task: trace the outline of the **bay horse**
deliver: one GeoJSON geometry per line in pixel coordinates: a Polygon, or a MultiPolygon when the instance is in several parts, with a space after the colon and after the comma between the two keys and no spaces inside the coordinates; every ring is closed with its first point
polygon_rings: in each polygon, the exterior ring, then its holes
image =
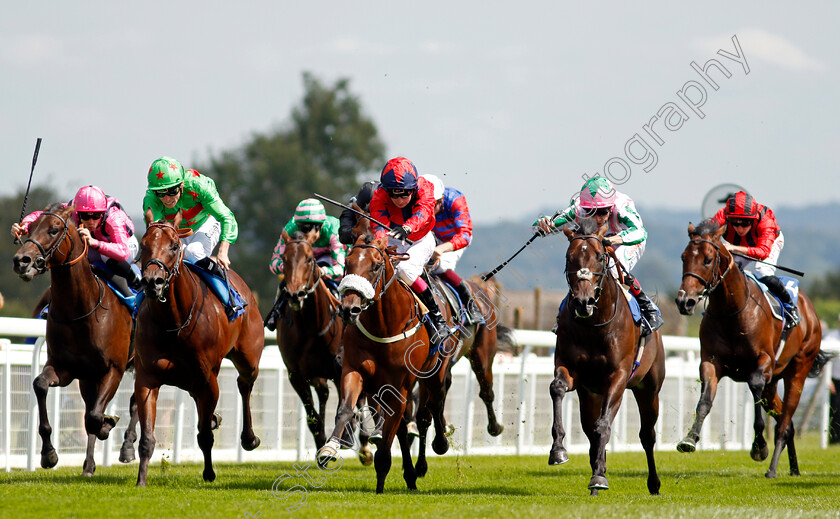
{"type": "Polygon", "coordinates": [[[611,426],[621,404],[626,389],[633,391],[640,413],[640,440],[646,454],[648,469],[647,487],[651,495],[659,494],[660,482],[656,469],[653,451],[656,439],[655,426],[659,412],[659,392],[665,379],[665,356],[660,330],[655,331],[647,338],[640,337],[640,327],[635,323],[618,281],[610,272],[610,257],[603,243],[606,228],[600,228],[592,218],[581,219],[577,232],[565,227],[564,232],[569,240],[565,269],[569,290],[568,299],[558,317],[554,378],[550,385],[554,420],[552,431],[553,442],[549,458],[549,465],[563,464],[569,460],[563,443],[565,432],[562,419],[562,401],[568,391],[578,390],[581,426],[590,443],[589,457],[592,474],[588,487],[592,496],[609,488],[606,476],[606,446],[611,436],[611,426]]]}
{"type": "Polygon", "coordinates": [[[137,486],[145,486],[149,461],[155,448],[154,432],[157,401],[160,385],[171,385],[187,391],[195,401],[198,414],[198,444],[204,456],[203,480],[212,482],[215,478],[211,455],[214,439],[212,430],[218,427],[221,417],[214,413],[219,397],[218,375],[223,358],[230,358],[239,373],[237,383],[243,406],[243,427],[240,439],[242,447],[250,452],[261,443],[253,431],[250,407],[250,395],[259,371],[259,363],[264,344],[264,329],[255,298],[245,282],[233,270],[227,269],[228,280],[247,303],[243,314],[229,322],[223,303],[210,290],[205,282],[183,262],[183,249],[175,223],[155,222],[150,223],[141,241],[142,283],[146,297],[137,315],[135,396],[137,400],[141,433],[139,447],[140,459],[137,486]]]}
{"type": "Polygon", "coordinates": [[[701,390],[693,425],[687,435],[677,446],[679,452],[691,452],[695,450],[703,422],[710,411],[720,379],[726,376],[737,382],[746,382],[755,401],[754,438],[750,454],[755,461],[764,461],[768,455],[768,447],[763,435],[765,424],[761,411],[762,407],[777,419],[773,456],[766,477],[775,478],[781,451],[787,446],[791,475],[800,475],[794,443],[793,415],[798,405],[805,380],[809,373],[816,374],[829,358],[820,352],[821,326],[811,301],[803,292],[799,291],[799,304],[802,320],[789,334],[780,351],[784,323],[773,318],[770,306],[756,282],[748,278],[736,264],[732,255],[720,240],[727,227],[719,227],[716,222],[708,220],[695,227],[691,223],[688,228],[689,242],[682,254],[683,276],[676,303],[682,315],[691,315],[702,300],[707,298],[708,304],[700,326],[701,361],[699,367],[701,390]],[[777,382],[784,379],[784,399],[777,394],[777,382]]]}
{"type": "MultiPolygon", "coordinates": [[[[285,287],[283,296],[286,300],[285,307],[277,324],[277,343],[288,372],[289,381],[303,403],[307,416],[307,424],[315,440],[316,448],[320,450],[326,442],[324,418],[329,392],[327,380],[331,380],[338,390],[341,376],[343,320],[337,317],[340,302],[335,298],[323,281],[321,271],[315,259],[312,245],[318,236],[314,229],[307,233],[297,232],[291,237],[284,229],[281,235],[286,246],[283,257],[285,287]],[[310,386],[315,389],[319,404],[315,407],[310,386]]],[[[363,429],[360,441],[359,459],[365,465],[370,465],[374,460],[363,429]]]]}
{"type": "MultiPolygon", "coordinates": [[[[396,254],[394,247],[388,248],[388,238],[375,239],[371,234],[361,234],[346,259],[345,276],[340,288],[343,292],[341,314],[346,322],[343,338],[344,351],[341,380],[341,400],[333,432],[328,442],[318,453],[318,462],[322,467],[334,458],[343,434],[354,415],[354,408],[362,395],[366,394],[369,402],[381,409],[382,413],[368,407],[375,417],[379,413],[377,428],[381,427],[382,435],[374,458],[377,480],[376,493],[381,493],[392,462],[391,446],[396,435],[400,444],[403,461],[403,476],[409,490],[416,490],[417,475],[426,473],[425,444],[426,434],[433,419],[436,433],[431,447],[441,456],[449,449],[449,442],[445,435],[443,414],[446,392],[446,375],[453,348],[446,350],[447,340],[438,351],[431,353],[428,333],[423,323],[422,312],[410,288],[398,280],[394,264],[407,256],[396,254]],[[420,439],[420,449],[416,469],[412,462],[404,412],[416,379],[421,383],[417,416],[420,439]]],[[[446,312],[446,306],[439,302],[442,311],[446,312]]]]}
{"type": "MultiPolygon", "coordinates": [[[[93,273],[89,260],[87,243],[80,235],[72,217],[74,207],[59,203],[48,206],[29,228],[29,235],[13,258],[14,271],[26,282],[49,269],[51,284],[44,297],[51,301],[46,324],[47,362],[32,384],[39,410],[39,433],[42,439],[41,466],[50,469],[58,463],[58,456],[51,440],[51,428],[47,412],[46,401],[49,387],[65,387],[78,378],[80,393],[85,404],[84,425],[88,437],[83,472],[83,476],[93,476],[96,466],[93,458],[96,439],[106,440],[119,418],[103,414],[116,392],[126,369],[131,365],[133,357],[132,341],[133,323],[130,309],[93,273]]],[[[133,436],[128,431],[120,453],[120,461],[128,462],[134,459],[133,436]]],[[[131,424],[136,423],[136,405],[131,401],[131,424]]]]}

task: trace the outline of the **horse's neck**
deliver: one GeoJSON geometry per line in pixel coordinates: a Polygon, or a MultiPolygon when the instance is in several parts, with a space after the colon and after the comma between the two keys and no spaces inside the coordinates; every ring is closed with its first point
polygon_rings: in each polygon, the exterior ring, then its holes
{"type": "Polygon", "coordinates": [[[308,329],[318,333],[326,326],[331,319],[334,309],[331,303],[332,297],[326,285],[319,278],[315,280],[315,290],[305,300],[300,310],[294,313],[297,323],[304,329],[308,329]]]}
{"type": "Polygon", "coordinates": [[[597,305],[596,316],[602,317],[606,320],[611,318],[617,310],[616,306],[619,302],[616,298],[623,297],[616,279],[609,273],[604,274],[609,277],[604,280],[602,288],[602,293],[597,305]]]}
{"type": "Polygon", "coordinates": [[[728,270],[723,277],[718,287],[709,295],[709,306],[724,312],[728,311],[735,312],[742,308],[745,304],[748,294],[747,277],[738,267],[734,262],[732,256],[729,256],[728,270]]]}
{"type": "MultiPolygon", "coordinates": [[[[413,314],[414,302],[414,295],[412,290],[395,278],[377,301],[372,304],[360,317],[366,317],[365,326],[371,326],[378,330],[401,330],[413,314]]],[[[382,281],[384,290],[386,283],[394,277],[398,276],[390,262],[386,262],[386,271],[382,281]]]]}
{"type": "Polygon", "coordinates": [[[202,292],[198,275],[190,271],[190,269],[182,260],[178,264],[178,274],[173,276],[166,290],[166,298],[168,302],[163,304],[169,307],[174,317],[179,318],[181,317],[186,318],[194,307],[201,306],[195,302],[202,296],[202,292]]]}
{"type": "Polygon", "coordinates": [[[50,268],[52,300],[51,304],[52,308],[61,307],[87,308],[84,306],[80,307],[79,304],[98,299],[100,291],[96,278],[86,255],[70,266],[67,262],[75,260],[78,256],[72,256],[84,250],[84,244],[81,239],[72,241],[73,245],[64,263],[50,268]],[[55,294],[62,294],[57,298],[55,294]]]}

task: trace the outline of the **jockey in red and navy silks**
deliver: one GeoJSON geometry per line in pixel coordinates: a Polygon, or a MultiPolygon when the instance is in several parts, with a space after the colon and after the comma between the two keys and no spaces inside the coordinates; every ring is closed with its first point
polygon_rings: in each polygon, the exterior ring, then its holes
{"type": "MultiPolygon", "coordinates": [[[[431,325],[430,340],[433,344],[439,344],[448,336],[450,332],[429,286],[420,275],[434,252],[435,242],[432,230],[435,224],[434,211],[435,202],[432,184],[420,177],[414,164],[403,156],[389,160],[382,170],[379,187],[374,191],[370,204],[370,215],[379,222],[389,225],[390,229],[374,224],[374,234],[377,239],[389,236],[389,244],[397,247],[397,253],[408,253],[408,259],[399,262],[396,266],[397,275],[417,294],[429,310],[428,317],[431,325]],[[406,238],[414,242],[410,245],[405,242],[406,238]]],[[[358,276],[345,276],[339,289],[351,285],[358,276]]]]}
{"type": "Polygon", "coordinates": [[[739,191],[729,197],[724,207],[719,210],[712,219],[720,226],[726,226],[726,231],[723,237],[725,247],[732,252],[745,255],[750,257],[734,256],[735,262],[744,270],[751,271],[780,298],[790,318],[789,325],[793,326],[799,323],[801,317],[791,297],[780,280],[775,275],[776,263],[784,244],[784,237],[771,209],[759,203],[747,192],[739,191]],[[752,259],[760,260],[767,263],[758,263],[752,259]]]}
{"type": "Polygon", "coordinates": [[[549,233],[556,227],[586,217],[594,219],[600,228],[605,227],[614,234],[606,238],[614,248],[616,257],[626,272],[625,280],[631,293],[637,301],[647,326],[642,325],[642,335],[648,335],[664,324],[658,309],[651,299],[644,293],[638,279],[629,272],[641,257],[644,251],[647,232],[632,200],[626,195],[617,191],[608,179],[598,176],[587,180],[581,189],[580,194],[568,208],[552,217],[543,217],[534,223],[534,232],[549,233]]]}
{"type": "Polygon", "coordinates": [[[433,230],[437,244],[431,259],[436,265],[432,272],[444,280],[457,290],[465,311],[468,324],[474,324],[480,322],[483,317],[474,301],[473,296],[468,285],[454,270],[458,262],[472,239],[472,224],[465,196],[459,191],[450,187],[445,187],[441,179],[434,175],[423,175],[422,177],[431,182],[434,188],[435,206],[435,226],[433,230]]]}

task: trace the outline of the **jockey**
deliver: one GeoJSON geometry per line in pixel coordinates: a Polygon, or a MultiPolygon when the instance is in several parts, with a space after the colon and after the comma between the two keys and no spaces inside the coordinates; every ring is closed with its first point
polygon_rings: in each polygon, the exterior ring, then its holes
{"type": "MultiPolygon", "coordinates": [[[[306,234],[312,231],[316,232],[316,239],[312,245],[313,252],[316,262],[320,269],[322,277],[330,289],[335,291],[338,283],[343,275],[346,255],[346,247],[339,241],[338,232],[340,224],[338,218],[327,215],[323,205],[318,199],[310,198],[301,201],[297,206],[293,217],[283,228],[292,239],[297,231],[306,234]]],[[[283,257],[286,247],[286,243],[282,235],[274,249],[269,266],[270,270],[281,278],[281,287],[284,271],[283,257]]],[[[273,331],[280,309],[280,305],[276,300],[271,311],[265,320],[266,327],[273,331]]],[[[277,299],[281,297],[283,293],[282,288],[278,292],[277,299]]]]}
{"type": "Polygon", "coordinates": [[[143,201],[144,216],[147,225],[162,218],[170,221],[174,220],[177,213],[181,213],[184,225],[192,229],[194,234],[180,239],[184,247],[184,258],[226,280],[225,270],[231,266],[228,254],[230,245],[235,242],[238,236],[238,225],[233,214],[220,198],[213,180],[194,170],[185,170],[178,161],[170,157],[161,157],[153,162],[147,175],[148,185],[143,201]],[[219,246],[215,263],[210,257],[218,243],[219,246]]]}
{"type": "MultiPolygon", "coordinates": [[[[355,238],[353,230],[357,222],[357,215],[349,209],[344,209],[341,213],[339,218],[340,222],[339,237],[341,243],[352,246],[355,240],[355,238]]],[[[367,181],[360,189],[357,195],[349,200],[349,204],[356,203],[362,211],[369,212],[369,205],[374,192],[379,186],[379,182],[375,181],[367,181]]]]}
{"type": "Polygon", "coordinates": [[[784,244],[784,237],[771,209],[759,203],[748,193],[740,191],[730,196],[723,208],[719,209],[713,218],[718,225],[725,226],[724,243],[727,250],[747,256],[734,256],[735,262],[744,270],[753,271],[766,286],[781,300],[789,317],[789,328],[800,322],[801,317],[791,297],[780,280],[775,275],[777,261],[784,244]],[[753,260],[760,260],[766,263],[759,263],[753,260]]]}
{"type": "Polygon", "coordinates": [[[470,325],[480,322],[483,317],[476,305],[467,283],[453,270],[470,243],[472,238],[472,224],[467,203],[463,194],[459,191],[450,187],[445,187],[441,179],[434,175],[421,175],[432,184],[435,201],[435,226],[433,231],[437,245],[434,250],[431,260],[438,265],[431,271],[456,289],[466,312],[466,318],[470,325]]]}
{"type": "MultiPolygon", "coordinates": [[[[130,297],[134,293],[128,289],[140,290],[140,278],[130,266],[139,250],[139,243],[134,233],[134,224],[116,199],[106,195],[102,189],[96,186],[88,185],[79,189],[73,200],[66,205],[73,205],[75,209],[72,216],[81,237],[87,242],[89,260],[98,276],[109,282],[123,294],[130,297]]],[[[21,223],[12,225],[12,235],[18,239],[24,234],[28,233],[29,225],[39,217],[43,211],[35,211],[24,218],[21,223]]]]}
{"type": "MultiPolygon", "coordinates": [[[[592,217],[602,227],[606,225],[613,234],[606,238],[612,245],[615,251],[616,257],[626,273],[625,280],[630,292],[638,302],[645,321],[642,327],[642,335],[646,336],[662,326],[663,322],[660,312],[653,302],[643,291],[637,278],[631,275],[630,271],[644,254],[647,232],[631,198],[615,189],[611,182],[605,178],[597,176],[586,181],[581,190],[579,197],[564,211],[555,213],[553,217],[543,217],[534,223],[534,232],[549,233],[556,227],[583,217],[592,217]]],[[[614,276],[618,274],[614,264],[610,269],[614,276]]]]}
{"type": "Polygon", "coordinates": [[[442,343],[451,332],[443,317],[430,287],[420,275],[434,252],[435,242],[432,230],[435,224],[433,186],[425,178],[419,178],[415,165],[403,156],[389,160],[381,172],[380,186],[374,191],[370,204],[370,213],[373,218],[390,226],[390,230],[374,224],[374,233],[377,239],[388,236],[390,245],[396,245],[398,253],[405,253],[409,258],[396,264],[396,273],[419,297],[429,311],[428,316],[431,327],[430,342],[436,345],[442,343]],[[404,241],[407,237],[414,243],[409,245],[404,241]]]}

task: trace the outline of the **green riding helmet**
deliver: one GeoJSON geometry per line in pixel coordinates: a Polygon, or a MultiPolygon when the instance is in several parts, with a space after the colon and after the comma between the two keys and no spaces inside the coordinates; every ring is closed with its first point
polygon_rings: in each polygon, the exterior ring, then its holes
{"type": "Polygon", "coordinates": [[[180,162],[170,157],[161,157],[153,162],[150,168],[147,176],[148,188],[152,190],[159,190],[166,189],[182,184],[184,179],[184,169],[180,162]]]}

